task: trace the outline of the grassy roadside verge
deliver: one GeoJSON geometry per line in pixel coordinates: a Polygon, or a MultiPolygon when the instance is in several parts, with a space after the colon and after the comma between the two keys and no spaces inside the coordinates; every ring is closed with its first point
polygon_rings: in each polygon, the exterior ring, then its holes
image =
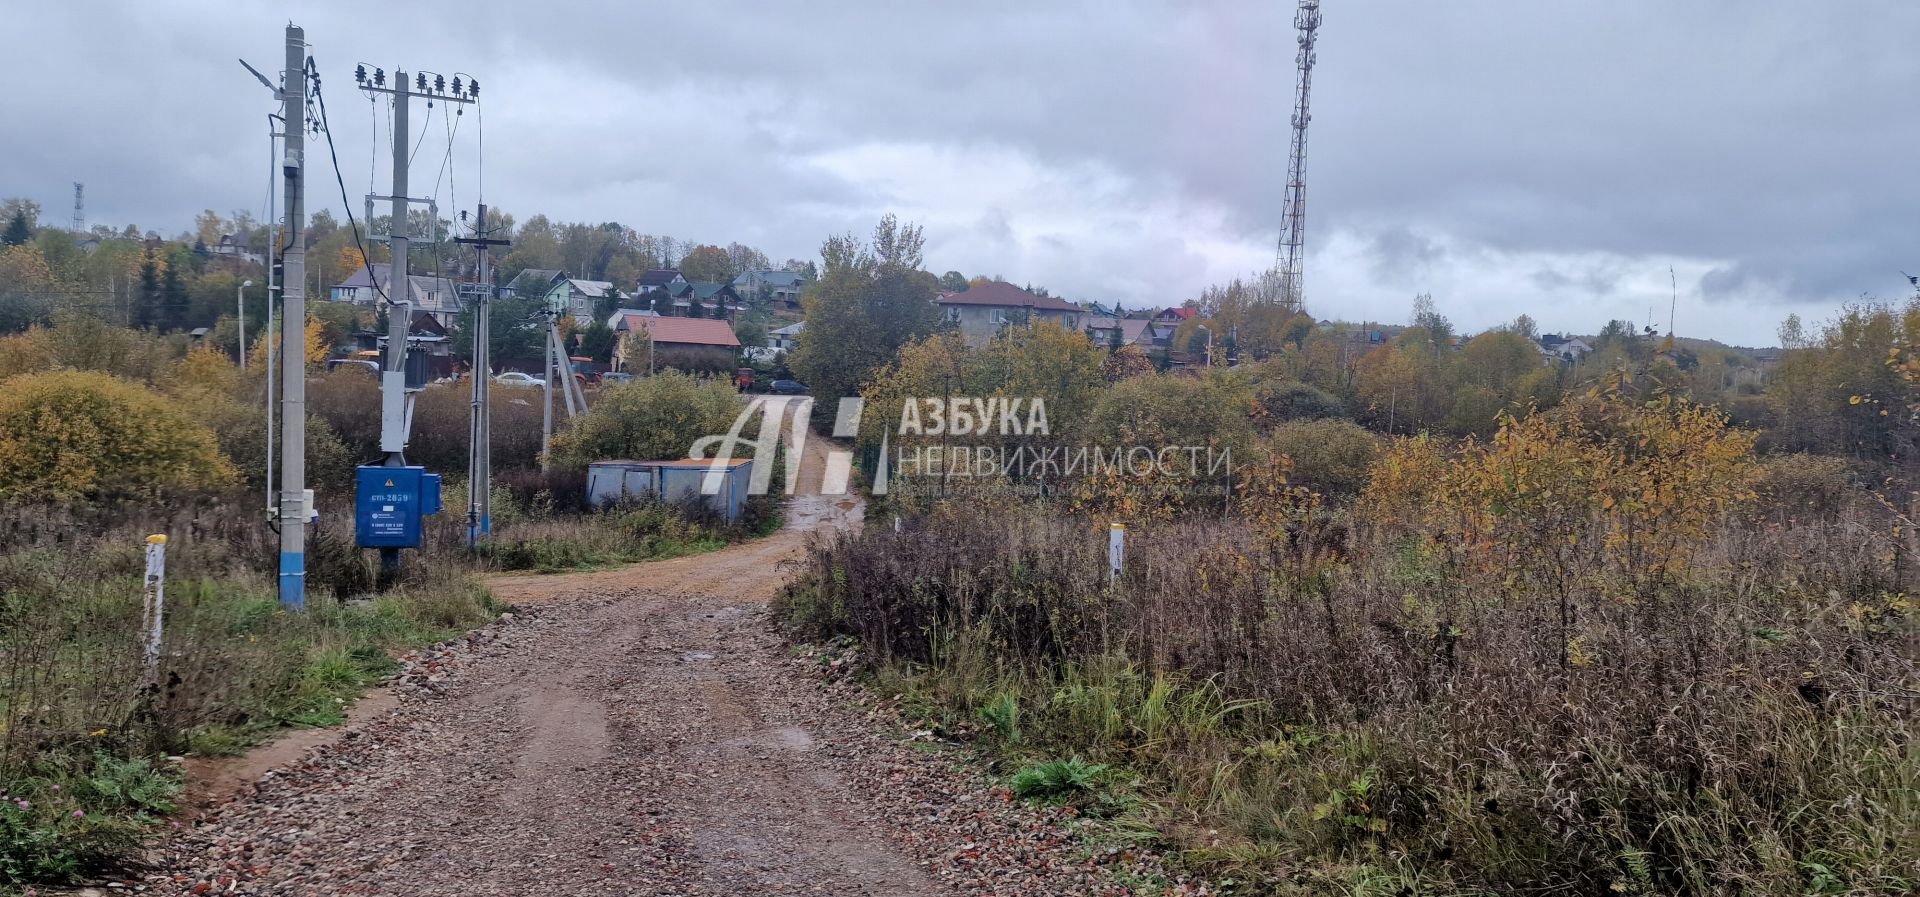
{"type": "Polygon", "coordinates": [[[742,541],[763,537],[777,530],[783,521],[777,503],[764,497],[754,498],[739,523],[729,525],[711,517],[656,503],[640,503],[558,519],[522,522],[503,535],[490,541],[473,561],[483,568],[502,572],[523,571],[543,574],[590,570],[711,552],[742,541]]]}
{"type": "Polygon", "coordinates": [[[0,888],[70,880],[107,870],[136,852],[151,826],[171,812],[182,785],[176,756],[187,753],[215,756],[239,753],[282,728],[338,725],[349,705],[395,668],[394,654],[453,636],[492,618],[499,610],[478,583],[465,574],[420,575],[372,599],[343,603],[323,588],[312,595],[307,613],[287,613],[279,607],[271,580],[253,572],[208,570],[203,553],[186,546],[167,584],[168,613],[157,682],[143,682],[141,672],[141,584],[137,554],[105,539],[86,549],[9,551],[0,563],[0,769],[0,888]]]}
{"type": "Polygon", "coordinates": [[[633,504],[597,512],[557,507],[545,483],[524,497],[503,491],[495,503],[506,523],[478,556],[463,549],[464,527],[449,512],[430,525],[424,550],[406,554],[401,573],[382,590],[371,554],[354,548],[351,534],[323,524],[309,540],[308,609],[298,614],[280,609],[272,576],[258,566],[272,555],[271,538],[234,497],[200,496],[173,506],[0,506],[0,890],[68,881],[110,870],[134,854],[154,825],[172,812],[183,785],[179,755],[236,755],[287,728],[337,726],[352,703],[396,668],[396,655],[458,635],[496,617],[501,610],[479,579],[495,571],[565,572],[707,552],[777,530],[782,517],[776,498],[756,499],[743,521],[733,525],[659,504],[633,504]],[[156,683],[141,680],[143,536],[169,533],[165,640],[156,683]]]}
{"type": "Polygon", "coordinates": [[[1348,541],[1339,563],[1303,570],[1236,521],[1197,521],[1142,532],[1129,545],[1129,577],[1106,590],[1101,532],[1087,521],[1037,508],[984,512],[951,506],[899,534],[879,527],[821,542],[777,608],[801,640],[859,645],[860,656],[843,661],[926,728],[980,748],[1015,793],[1111,816],[1120,832],[1152,830],[1183,867],[1243,894],[1522,894],[1545,890],[1613,894],[1908,894],[1920,880],[1920,766],[1912,755],[1915,601],[1891,559],[1896,531],[1861,546],[1866,507],[1811,521],[1732,520],[1682,577],[1592,578],[1608,590],[1582,605],[1581,627],[1567,639],[1545,624],[1556,605],[1477,567],[1436,565],[1421,543],[1348,541]]]}

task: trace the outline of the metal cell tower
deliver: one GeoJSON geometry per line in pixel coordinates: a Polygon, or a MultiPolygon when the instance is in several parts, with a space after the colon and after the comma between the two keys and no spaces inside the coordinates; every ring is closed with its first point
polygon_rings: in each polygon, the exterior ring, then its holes
{"type": "Polygon", "coordinates": [[[74,194],[71,230],[76,234],[84,233],[85,225],[83,194],[83,182],[73,182],[74,194]]]}
{"type": "Polygon", "coordinates": [[[1302,308],[1302,258],[1304,242],[1305,199],[1304,171],[1306,158],[1308,126],[1310,121],[1309,102],[1312,70],[1316,60],[1315,45],[1318,28],[1321,22],[1320,0],[1300,0],[1294,23],[1298,33],[1298,75],[1292,124],[1293,128],[1282,227],[1276,265],[1282,281],[1283,300],[1302,308]]]}

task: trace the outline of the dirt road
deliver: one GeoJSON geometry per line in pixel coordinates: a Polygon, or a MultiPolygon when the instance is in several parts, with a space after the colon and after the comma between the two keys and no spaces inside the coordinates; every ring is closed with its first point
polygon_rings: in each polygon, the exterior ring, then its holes
{"type": "MultiPolygon", "coordinates": [[[[1155,871],[1147,859],[1078,843],[1066,813],[1025,808],[946,752],[885,733],[890,715],[862,708],[859,687],[823,684],[778,640],[765,620],[766,606],[813,531],[857,523],[859,504],[842,497],[796,496],[785,529],[770,538],[713,553],[605,572],[496,579],[495,590],[525,610],[474,641],[471,651],[415,672],[430,688],[400,697],[391,711],[283,769],[173,843],[149,885],[175,893],[450,895],[655,895],[828,894],[891,897],[944,894],[1139,894],[1121,883],[1155,871]]],[[[813,439],[802,484],[817,478],[823,446],[813,439]]]]}

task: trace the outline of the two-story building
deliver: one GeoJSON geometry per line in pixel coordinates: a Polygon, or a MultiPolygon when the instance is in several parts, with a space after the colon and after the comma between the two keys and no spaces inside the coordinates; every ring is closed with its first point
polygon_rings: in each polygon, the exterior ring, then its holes
{"type": "Polygon", "coordinates": [[[764,288],[776,308],[795,309],[799,307],[800,295],[805,285],[805,280],[800,274],[789,271],[762,270],[745,272],[733,280],[732,287],[739,296],[751,300],[764,288]]]}
{"type": "Polygon", "coordinates": [[[636,294],[644,293],[656,289],[670,289],[678,285],[688,283],[686,279],[677,269],[665,268],[648,270],[642,274],[637,283],[636,294]]]}
{"type": "Polygon", "coordinates": [[[395,292],[390,264],[377,263],[355,269],[346,279],[330,288],[330,298],[334,301],[370,305],[376,305],[383,295],[393,301],[407,300],[411,303],[413,311],[426,313],[442,328],[451,329],[464,308],[464,303],[455,285],[449,279],[420,274],[409,275],[410,289],[404,297],[395,292]]]}
{"type": "Polygon", "coordinates": [[[942,292],[937,301],[946,320],[956,325],[969,346],[983,346],[1010,327],[1027,326],[1033,321],[1046,320],[1070,330],[1078,330],[1087,314],[1083,309],[1056,297],[1040,296],[1006,282],[995,282],[974,287],[961,292],[942,292]]]}
{"type": "Polygon", "coordinates": [[[523,271],[510,282],[508,288],[519,297],[542,299],[546,305],[580,321],[589,321],[596,317],[596,309],[602,301],[615,305],[631,297],[616,288],[611,282],[587,280],[573,277],[564,271],[549,269],[528,269],[523,271]]]}

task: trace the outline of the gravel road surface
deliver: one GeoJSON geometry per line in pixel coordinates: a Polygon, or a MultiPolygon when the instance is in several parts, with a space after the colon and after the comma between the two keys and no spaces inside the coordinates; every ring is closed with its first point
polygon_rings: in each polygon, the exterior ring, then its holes
{"type": "MultiPolygon", "coordinates": [[[[858,686],[824,682],[773,633],[765,609],[813,531],[858,524],[860,505],[844,497],[795,497],[784,530],[768,538],[713,553],[609,571],[541,577],[499,577],[491,585],[517,612],[468,637],[409,658],[390,707],[268,774],[165,845],[141,888],[177,894],[562,895],[1092,895],[1205,893],[1198,885],[1166,885],[1151,855],[1083,843],[1069,811],[1027,807],[984,778],[955,752],[909,740],[858,686]]],[[[806,454],[815,479],[824,447],[816,438],[806,454]]]]}

